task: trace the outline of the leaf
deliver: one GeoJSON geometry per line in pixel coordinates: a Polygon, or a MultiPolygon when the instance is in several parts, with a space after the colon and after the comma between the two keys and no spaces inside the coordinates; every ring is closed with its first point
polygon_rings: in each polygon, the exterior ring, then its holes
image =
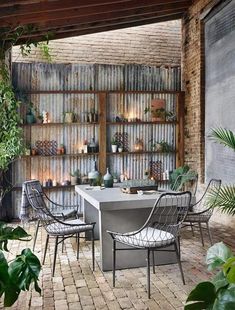
{"type": "Polygon", "coordinates": [[[225,146],[226,146],[233,149],[235,152],[235,137],[234,133],[230,130],[228,130],[224,128],[219,127],[219,128],[212,129],[212,132],[210,136],[214,141],[224,145],[225,146]]]}
{"type": "Polygon", "coordinates": [[[9,275],[13,283],[22,290],[28,290],[31,283],[34,282],[35,287],[35,289],[36,287],[38,292],[42,292],[37,284],[39,274],[41,269],[41,265],[39,259],[32,253],[30,249],[27,248],[22,251],[20,256],[19,254],[14,261],[9,265],[9,275]]]}
{"type": "Polygon", "coordinates": [[[213,246],[208,249],[206,258],[206,262],[208,266],[208,270],[210,271],[224,264],[229,258],[233,256],[231,250],[222,242],[221,242],[213,245],[213,246]]]}
{"type": "Polygon", "coordinates": [[[198,309],[211,309],[216,297],[216,290],[214,284],[210,282],[201,282],[191,291],[186,301],[185,310],[198,309]],[[187,303],[189,302],[194,302],[192,303],[187,303]]]}
{"type": "Polygon", "coordinates": [[[226,263],[225,263],[223,267],[223,271],[226,276],[227,279],[229,283],[235,283],[235,257],[232,257],[228,259],[226,263]]]}
{"type": "Polygon", "coordinates": [[[220,288],[227,286],[229,284],[226,277],[225,276],[223,271],[219,271],[221,272],[218,272],[216,276],[213,278],[212,282],[215,286],[217,292],[220,288]]]}
{"type": "Polygon", "coordinates": [[[233,284],[232,284],[228,287],[220,290],[214,304],[213,309],[214,310],[230,310],[235,309],[235,285],[233,284]]]}
{"type": "Polygon", "coordinates": [[[235,186],[233,185],[222,185],[219,191],[214,191],[212,190],[208,196],[208,205],[214,208],[217,207],[221,211],[230,215],[235,215],[235,186]]]}

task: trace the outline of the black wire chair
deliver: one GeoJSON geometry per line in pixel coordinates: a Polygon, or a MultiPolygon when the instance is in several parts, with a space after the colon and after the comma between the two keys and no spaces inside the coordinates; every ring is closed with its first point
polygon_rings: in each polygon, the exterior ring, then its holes
{"type": "Polygon", "coordinates": [[[214,206],[216,202],[219,192],[221,185],[221,180],[213,179],[211,179],[208,184],[206,189],[200,200],[190,207],[190,210],[185,218],[183,222],[183,226],[190,226],[192,230],[194,236],[194,232],[193,227],[198,227],[200,231],[200,233],[202,244],[204,247],[203,229],[206,229],[208,233],[209,238],[211,245],[213,245],[213,241],[211,233],[209,226],[209,221],[213,213],[214,206]],[[211,199],[211,195],[213,192],[213,199],[211,199]],[[203,227],[202,224],[206,224],[206,227],[203,227]]]}
{"type": "MultiPolygon", "coordinates": [[[[78,218],[82,214],[80,213],[79,212],[79,205],[71,206],[65,206],[57,203],[51,200],[43,191],[41,184],[38,180],[29,180],[31,181],[26,181],[22,184],[24,189],[28,184],[33,184],[34,188],[37,189],[39,193],[41,193],[46,201],[50,211],[54,216],[64,221],[65,220],[73,218],[78,218]]],[[[37,218],[37,223],[35,232],[34,236],[33,247],[33,252],[35,249],[35,247],[39,229],[41,226],[41,220],[37,218]]],[[[37,217],[37,213],[35,216],[37,217]]]]}
{"type": "Polygon", "coordinates": [[[121,250],[146,250],[147,254],[147,286],[148,298],[150,298],[150,254],[152,251],[153,267],[153,272],[155,274],[154,251],[171,251],[175,252],[183,283],[185,283],[182,267],[180,259],[179,236],[180,226],[185,217],[181,217],[181,221],[179,221],[179,214],[184,214],[186,217],[191,200],[191,192],[183,192],[181,193],[163,193],[157,200],[153,207],[147,220],[141,228],[135,231],[123,233],[118,232],[108,231],[113,240],[113,287],[115,287],[116,254],[116,251],[121,250]],[[130,247],[127,248],[117,248],[116,243],[118,242],[130,247]],[[171,245],[175,246],[173,250],[163,249],[171,245]]]}
{"type": "Polygon", "coordinates": [[[49,239],[49,237],[55,237],[55,243],[54,256],[53,263],[52,276],[54,276],[55,270],[56,260],[58,245],[66,239],[71,237],[75,235],[77,239],[77,260],[79,257],[79,239],[82,238],[81,233],[86,232],[91,232],[92,250],[92,265],[93,271],[95,267],[94,254],[94,229],[95,223],[86,223],[79,219],[76,219],[64,221],[61,220],[51,213],[45,203],[42,191],[37,188],[39,182],[35,181],[28,181],[25,188],[27,197],[30,204],[34,210],[37,216],[47,233],[47,237],[45,247],[44,249],[43,262],[44,265],[49,239]]]}

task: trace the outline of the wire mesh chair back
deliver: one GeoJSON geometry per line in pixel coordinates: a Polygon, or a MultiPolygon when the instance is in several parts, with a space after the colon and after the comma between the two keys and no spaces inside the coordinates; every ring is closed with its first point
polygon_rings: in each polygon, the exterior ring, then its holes
{"type": "Polygon", "coordinates": [[[157,200],[152,209],[149,216],[143,226],[138,230],[134,232],[130,233],[125,233],[116,238],[119,242],[125,243],[138,248],[156,248],[160,246],[168,245],[175,241],[178,235],[179,229],[183,220],[187,214],[190,205],[191,199],[191,192],[183,192],[181,193],[165,193],[160,196],[157,200]],[[183,214],[183,217],[179,217],[179,214],[183,214]]]}
{"type": "Polygon", "coordinates": [[[190,173],[187,174],[182,174],[177,177],[172,187],[172,190],[179,191],[190,191],[194,197],[196,195],[198,184],[198,174],[190,173]]]}
{"type": "Polygon", "coordinates": [[[217,199],[221,185],[221,180],[215,179],[211,179],[208,184],[206,189],[203,195],[197,203],[196,201],[196,204],[192,206],[192,212],[197,213],[202,213],[207,216],[212,214],[213,212],[213,206],[217,199]],[[212,196],[213,194],[213,199],[211,198],[212,196]]]}
{"type": "Polygon", "coordinates": [[[45,201],[44,200],[42,188],[40,182],[36,180],[32,180],[34,181],[26,181],[25,184],[26,193],[29,203],[34,210],[34,213],[35,211],[37,217],[41,220],[42,224],[43,224],[47,225],[56,220],[56,219],[50,211],[46,205],[45,201]]]}

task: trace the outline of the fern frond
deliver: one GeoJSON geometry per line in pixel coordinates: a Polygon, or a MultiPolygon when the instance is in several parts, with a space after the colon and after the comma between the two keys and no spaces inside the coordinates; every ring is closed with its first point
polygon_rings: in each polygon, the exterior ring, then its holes
{"type": "Polygon", "coordinates": [[[217,142],[226,146],[233,149],[235,152],[235,134],[230,130],[229,130],[219,127],[220,128],[216,128],[212,129],[212,132],[210,136],[213,139],[217,142]]]}
{"type": "Polygon", "coordinates": [[[235,215],[235,185],[225,185],[220,188],[219,192],[215,190],[213,190],[209,193],[208,198],[207,205],[214,208],[218,208],[222,213],[225,213],[231,215],[235,215]]]}

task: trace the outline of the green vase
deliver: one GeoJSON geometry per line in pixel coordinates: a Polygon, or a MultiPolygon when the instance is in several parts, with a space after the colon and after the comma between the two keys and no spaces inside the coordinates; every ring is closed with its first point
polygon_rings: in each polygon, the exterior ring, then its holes
{"type": "Polygon", "coordinates": [[[27,114],[26,116],[26,120],[27,124],[31,124],[35,122],[35,118],[33,114],[27,114]]]}
{"type": "Polygon", "coordinates": [[[107,168],[107,171],[103,178],[104,182],[104,186],[107,188],[112,188],[113,186],[113,178],[111,174],[109,172],[109,168],[107,168]]]}

